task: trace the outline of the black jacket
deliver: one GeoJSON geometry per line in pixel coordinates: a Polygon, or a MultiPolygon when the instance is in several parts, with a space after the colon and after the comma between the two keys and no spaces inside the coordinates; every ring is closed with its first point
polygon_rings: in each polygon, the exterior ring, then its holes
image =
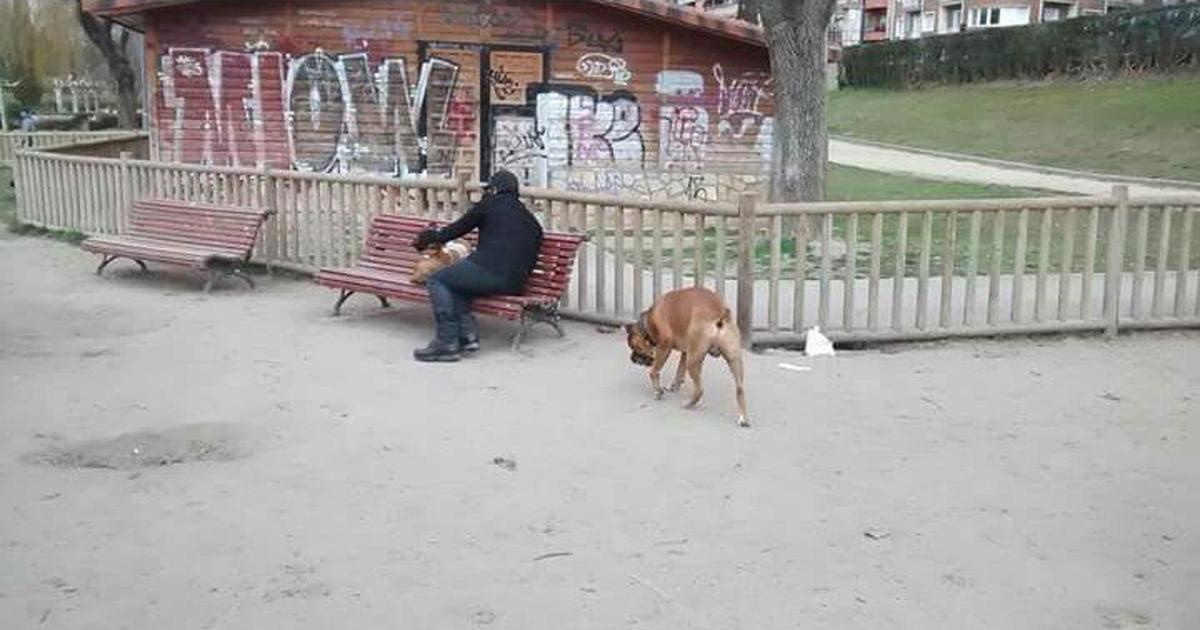
{"type": "Polygon", "coordinates": [[[500,276],[505,282],[509,293],[520,293],[537,260],[543,234],[542,227],[515,194],[502,193],[487,197],[475,205],[457,221],[437,231],[437,241],[446,242],[462,236],[475,229],[479,229],[478,246],[468,259],[487,270],[500,276]]]}

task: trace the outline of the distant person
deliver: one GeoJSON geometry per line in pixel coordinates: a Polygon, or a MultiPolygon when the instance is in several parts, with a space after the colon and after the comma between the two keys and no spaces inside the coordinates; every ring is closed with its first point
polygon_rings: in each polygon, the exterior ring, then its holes
{"type": "MultiPolygon", "coordinates": [[[[37,119],[35,114],[28,110],[22,110],[20,117],[20,132],[30,134],[36,131],[37,123],[37,119]]],[[[29,136],[24,136],[21,141],[22,145],[26,147],[33,147],[33,138],[29,136]]]]}

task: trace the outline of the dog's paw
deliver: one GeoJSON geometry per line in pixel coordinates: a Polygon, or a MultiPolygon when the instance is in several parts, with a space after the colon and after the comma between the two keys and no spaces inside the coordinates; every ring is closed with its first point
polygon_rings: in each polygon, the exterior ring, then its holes
{"type": "Polygon", "coordinates": [[[663,388],[659,388],[655,390],[654,396],[655,400],[663,400],[667,391],[663,388]]]}
{"type": "Polygon", "coordinates": [[[673,393],[677,392],[681,388],[681,383],[673,383],[664,389],[666,392],[673,393]]]}
{"type": "Polygon", "coordinates": [[[747,428],[751,426],[749,419],[743,416],[738,418],[738,426],[742,428],[747,428]]]}

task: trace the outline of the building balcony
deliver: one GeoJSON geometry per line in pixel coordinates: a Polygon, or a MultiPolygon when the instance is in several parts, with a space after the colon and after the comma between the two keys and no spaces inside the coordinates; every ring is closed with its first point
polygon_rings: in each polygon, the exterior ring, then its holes
{"type": "Polygon", "coordinates": [[[887,34],[886,29],[882,28],[880,29],[876,29],[864,31],[862,35],[862,42],[881,42],[887,40],[887,34]]]}
{"type": "Polygon", "coordinates": [[[880,10],[884,10],[886,11],[889,5],[889,0],[864,0],[863,8],[865,11],[880,10]]]}

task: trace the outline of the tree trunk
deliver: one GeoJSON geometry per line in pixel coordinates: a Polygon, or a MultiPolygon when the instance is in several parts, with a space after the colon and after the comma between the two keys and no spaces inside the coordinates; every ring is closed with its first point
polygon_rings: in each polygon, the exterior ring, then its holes
{"type": "Polygon", "coordinates": [[[140,102],[140,98],[138,93],[136,77],[131,65],[123,55],[124,62],[118,69],[110,62],[110,70],[115,76],[117,87],[118,109],[118,123],[120,127],[130,129],[138,127],[137,114],[140,102]]]}
{"type": "Polygon", "coordinates": [[[818,201],[824,199],[828,152],[828,142],[825,113],[825,71],[827,51],[826,31],[833,8],[833,0],[759,0],[759,8],[765,30],[772,72],[775,104],[771,186],[770,197],[774,202],[818,201]]]}
{"type": "Polygon", "coordinates": [[[139,101],[135,71],[126,54],[126,49],[129,39],[129,31],[124,31],[119,38],[114,37],[114,29],[118,28],[110,22],[100,20],[85,12],[79,6],[78,13],[80,24],[90,40],[102,54],[108,66],[110,74],[117,86],[119,126],[123,128],[135,128],[137,124],[137,112],[139,101]]]}

